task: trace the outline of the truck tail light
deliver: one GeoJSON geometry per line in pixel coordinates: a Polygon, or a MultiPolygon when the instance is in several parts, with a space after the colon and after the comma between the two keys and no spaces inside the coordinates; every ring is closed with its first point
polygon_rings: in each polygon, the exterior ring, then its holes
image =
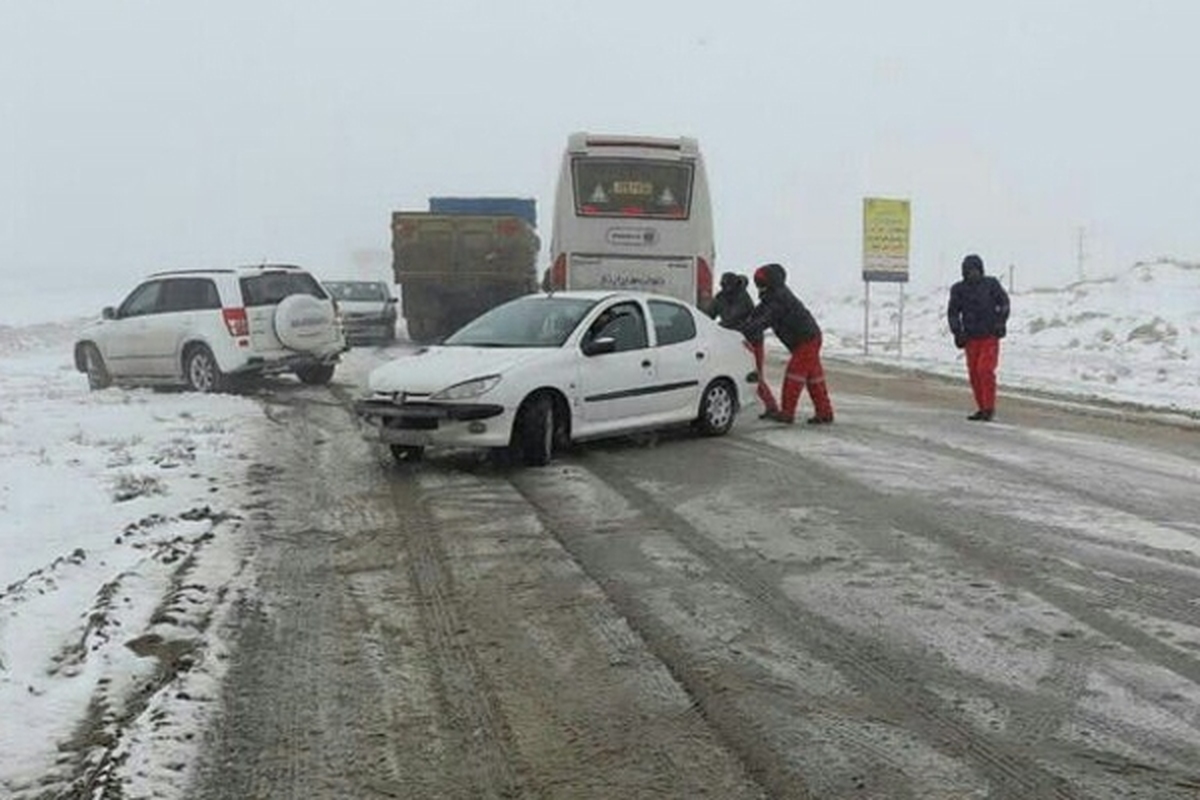
{"type": "Polygon", "coordinates": [[[711,266],[703,257],[697,257],[697,306],[702,309],[707,309],[713,298],[713,278],[711,266]]]}
{"type": "Polygon", "coordinates": [[[230,335],[234,337],[244,337],[249,335],[248,317],[245,308],[240,307],[236,308],[224,308],[222,311],[223,318],[230,335]]]}

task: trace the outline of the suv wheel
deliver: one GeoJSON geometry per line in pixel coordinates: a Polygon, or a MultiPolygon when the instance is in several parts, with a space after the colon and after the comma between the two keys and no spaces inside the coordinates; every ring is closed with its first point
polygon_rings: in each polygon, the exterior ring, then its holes
{"type": "Polygon", "coordinates": [[[205,393],[220,392],[225,388],[226,378],[219,368],[211,351],[204,345],[194,345],[186,351],[184,358],[184,376],[186,384],[190,390],[205,393]]]}
{"type": "Polygon", "coordinates": [[[89,343],[83,347],[82,351],[86,368],[89,390],[100,390],[109,387],[113,382],[97,346],[89,343]]]}
{"type": "Polygon", "coordinates": [[[311,385],[326,385],[331,381],[336,367],[332,364],[317,364],[297,368],[294,372],[303,383],[311,385]]]}

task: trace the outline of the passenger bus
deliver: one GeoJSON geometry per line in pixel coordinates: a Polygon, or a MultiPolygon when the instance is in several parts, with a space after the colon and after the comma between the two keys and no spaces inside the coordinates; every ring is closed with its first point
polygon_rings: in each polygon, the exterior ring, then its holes
{"type": "Polygon", "coordinates": [[[555,199],[550,255],[551,265],[544,279],[545,289],[636,289],[669,295],[706,309],[712,298],[715,253],[711,204],[705,169],[696,138],[667,138],[603,135],[571,133],[563,158],[555,199]]]}

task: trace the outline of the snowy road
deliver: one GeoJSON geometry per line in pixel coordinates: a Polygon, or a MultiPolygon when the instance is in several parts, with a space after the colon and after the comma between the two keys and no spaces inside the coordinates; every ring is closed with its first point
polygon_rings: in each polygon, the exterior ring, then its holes
{"type": "MultiPolygon", "coordinates": [[[[912,797],[1196,797],[1200,788],[1200,457],[1196,431],[1067,412],[1006,397],[998,425],[964,421],[965,388],[854,369],[831,378],[840,422],[827,428],[776,428],[746,417],[732,436],[714,441],[672,436],[587,446],[541,470],[512,470],[464,453],[401,469],[357,437],[345,404],[351,391],[282,387],[265,399],[271,424],[258,444],[259,460],[273,465],[248,525],[256,534],[260,600],[244,606],[219,721],[209,734],[192,797],[912,797]]],[[[359,350],[339,374],[350,384],[373,357],[359,350]]]]}

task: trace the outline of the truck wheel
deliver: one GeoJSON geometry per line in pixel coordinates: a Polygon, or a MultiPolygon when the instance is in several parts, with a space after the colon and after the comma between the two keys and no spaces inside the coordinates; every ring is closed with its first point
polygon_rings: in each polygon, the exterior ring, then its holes
{"type": "Polygon", "coordinates": [[[98,348],[93,344],[85,344],[82,350],[90,390],[102,390],[112,385],[112,380],[98,348]]]}
{"type": "Polygon", "coordinates": [[[553,401],[549,395],[541,394],[528,399],[522,405],[515,420],[510,446],[520,463],[526,466],[546,466],[553,457],[555,422],[553,401]]]}
{"type": "Polygon", "coordinates": [[[226,377],[221,371],[211,351],[205,345],[197,344],[187,349],[184,356],[184,376],[187,387],[193,391],[205,393],[211,393],[224,391],[226,384],[226,377]]]}
{"type": "Polygon", "coordinates": [[[425,340],[425,327],[423,319],[418,317],[406,318],[406,325],[410,341],[417,343],[423,343],[425,340]]]}

